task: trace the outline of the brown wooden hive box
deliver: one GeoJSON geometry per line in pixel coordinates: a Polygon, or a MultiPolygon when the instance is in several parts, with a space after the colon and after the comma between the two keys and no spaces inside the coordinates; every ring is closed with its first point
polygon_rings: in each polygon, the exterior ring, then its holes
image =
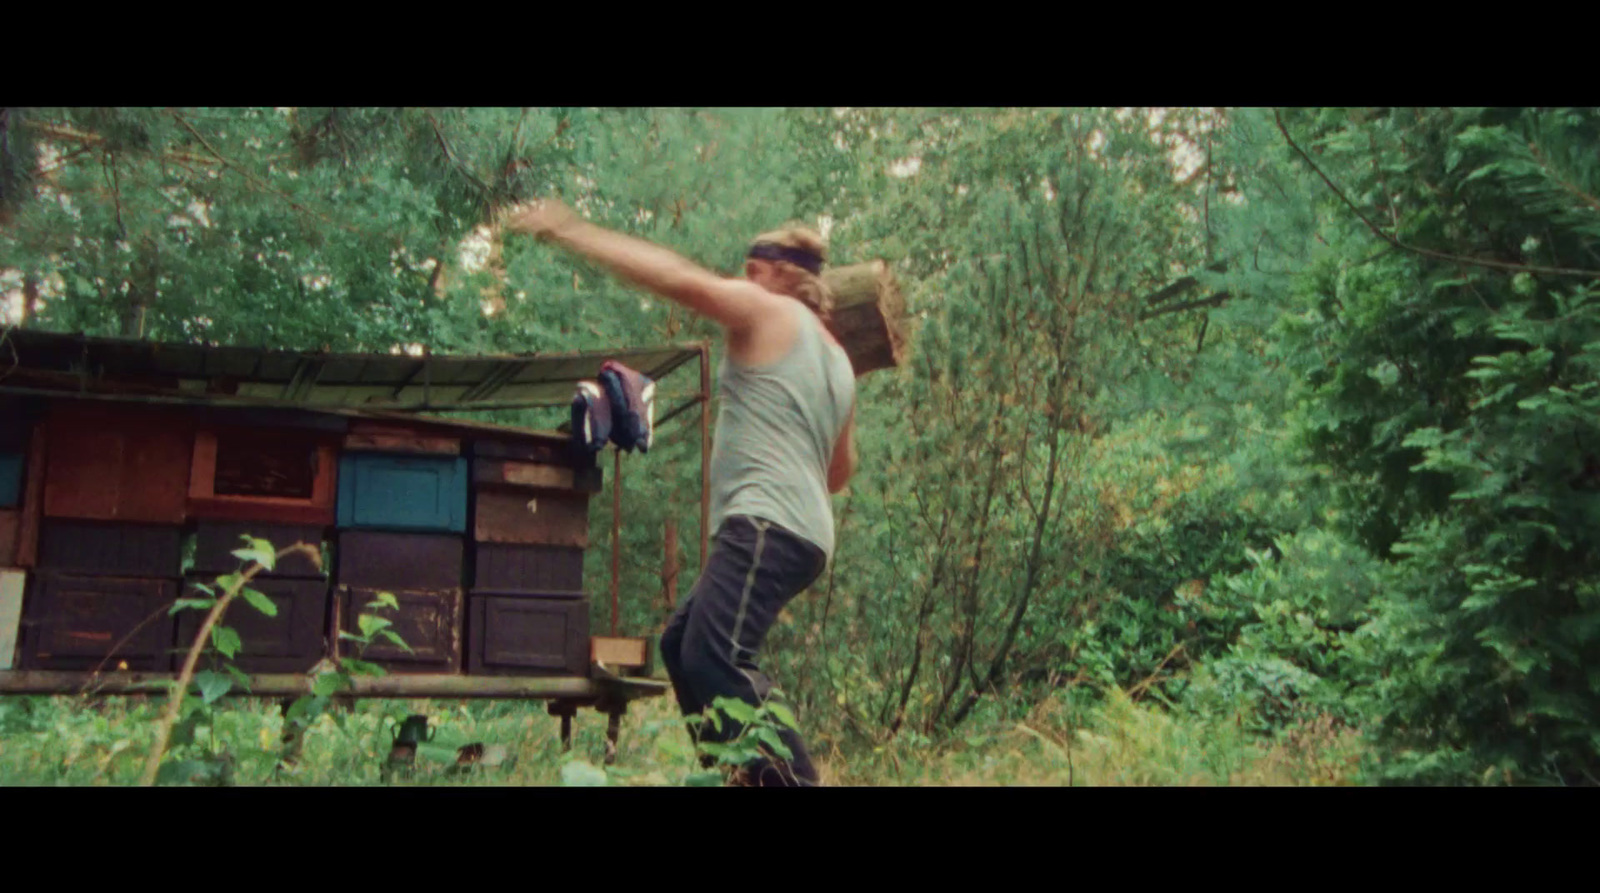
{"type": "Polygon", "coordinates": [[[578,547],[485,543],[476,543],[473,584],[475,588],[521,592],[556,591],[583,592],[584,550],[578,547]]]}
{"type": "Polygon", "coordinates": [[[325,526],[334,523],[337,474],[337,438],[326,432],[288,428],[238,427],[206,427],[194,434],[193,461],[187,483],[186,506],[190,515],[203,518],[325,526]]]}
{"type": "MultiPolygon", "coordinates": [[[[245,547],[244,535],[268,540],[279,551],[300,541],[319,548],[325,537],[325,528],[313,525],[294,525],[265,522],[204,520],[198,523],[196,529],[196,550],[192,572],[199,574],[223,574],[239,571],[247,564],[231,553],[245,547]]],[[[325,576],[309,558],[301,553],[294,553],[277,561],[273,569],[258,576],[310,578],[325,576]]]]}
{"type": "MultiPolygon", "coordinates": [[[[391,628],[410,646],[410,653],[379,635],[361,658],[376,663],[393,673],[453,673],[461,671],[462,591],[459,587],[433,590],[374,588],[341,586],[341,628],[352,633],[359,633],[358,614],[365,613],[393,622],[391,628]],[[367,606],[376,600],[380,591],[392,592],[400,606],[399,611],[387,608],[375,609],[367,606]]],[[[352,657],[358,656],[359,644],[344,640],[340,653],[352,657]]]]}
{"type": "Polygon", "coordinates": [[[474,515],[474,535],[478,542],[577,547],[583,549],[589,546],[588,494],[576,491],[514,489],[479,487],[477,491],[474,515]]]}
{"type": "Polygon", "coordinates": [[[438,590],[458,588],[463,584],[466,543],[464,537],[453,534],[410,533],[344,530],[337,533],[337,579],[340,584],[371,588],[438,590]]]}
{"type": "Polygon", "coordinates": [[[40,572],[32,576],[25,624],[23,666],[29,669],[75,670],[118,670],[125,661],[127,670],[165,670],[169,665],[169,653],[174,643],[176,619],[166,613],[176,596],[178,583],[173,579],[146,579],[72,575],[40,572]]]}
{"type": "Polygon", "coordinates": [[[47,519],[42,523],[38,557],[38,567],[83,575],[102,575],[128,577],[176,578],[180,573],[183,533],[181,527],[174,525],[129,524],[53,519],[47,519]]]}
{"type": "Polygon", "coordinates": [[[591,645],[589,635],[590,602],[587,598],[572,598],[569,594],[535,595],[491,595],[474,591],[468,598],[467,666],[470,673],[475,675],[588,676],[591,645]]]}
{"type": "MultiPolygon", "coordinates": [[[[277,615],[269,617],[240,597],[233,600],[219,624],[234,629],[243,644],[232,662],[241,670],[250,673],[302,673],[310,670],[326,653],[326,638],[329,621],[329,586],[325,580],[277,579],[257,576],[247,585],[265,596],[277,607],[277,615]]],[[[202,610],[186,609],[178,613],[176,649],[170,666],[179,671],[207,612],[202,610]]],[[[192,577],[184,595],[200,598],[204,594],[193,587],[192,577]]],[[[202,576],[199,580],[209,585],[214,581],[202,576]]]]}
{"type": "Polygon", "coordinates": [[[180,524],[184,521],[194,435],[192,421],[181,414],[152,410],[135,413],[118,407],[57,406],[47,422],[47,466],[44,485],[44,513],[47,517],[180,524]]]}

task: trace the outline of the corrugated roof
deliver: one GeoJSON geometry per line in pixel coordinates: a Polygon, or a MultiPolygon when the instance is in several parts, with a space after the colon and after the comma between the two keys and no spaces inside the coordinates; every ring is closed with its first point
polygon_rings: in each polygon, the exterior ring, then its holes
{"type": "Polygon", "coordinates": [[[28,330],[12,330],[5,336],[16,352],[17,365],[8,371],[0,363],[0,390],[15,388],[160,394],[226,402],[256,402],[312,408],[352,408],[398,411],[447,411],[519,406],[558,406],[570,403],[577,381],[595,378],[603,362],[613,359],[658,381],[699,353],[698,345],[675,345],[560,354],[414,356],[294,351],[100,338],[28,330]]]}

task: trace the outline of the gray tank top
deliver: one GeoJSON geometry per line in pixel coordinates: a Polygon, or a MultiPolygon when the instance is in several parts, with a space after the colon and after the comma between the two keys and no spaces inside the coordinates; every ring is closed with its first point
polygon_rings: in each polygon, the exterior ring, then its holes
{"type": "Polygon", "coordinates": [[[747,515],[773,522],[820,547],[831,560],[834,549],[834,519],[826,479],[838,437],[853,405],[855,377],[847,354],[827,339],[820,320],[798,301],[784,301],[796,313],[799,325],[795,343],[784,357],[771,364],[757,367],[743,366],[724,358],[719,369],[719,409],[710,468],[710,525],[714,533],[730,515],[747,515]]]}

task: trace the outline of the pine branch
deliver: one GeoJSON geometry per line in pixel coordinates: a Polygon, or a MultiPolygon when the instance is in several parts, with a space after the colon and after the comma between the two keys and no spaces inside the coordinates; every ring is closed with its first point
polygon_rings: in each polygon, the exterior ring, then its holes
{"type": "Polygon", "coordinates": [[[170,115],[186,130],[223,166],[239,174],[259,190],[276,195],[288,202],[291,207],[300,212],[320,219],[327,223],[365,237],[371,235],[352,226],[335,221],[323,214],[300,204],[291,196],[263,181],[253,173],[224,156],[197,130],[178,111],[172,110],[170,115]]]}
{"type": "Polygon", "coordinates": [[[1382,230],[1364,214],[1293,139],[1282,120],[1280,112],[1276,107],[1273,111],[1275,123],[1289,145],[1311,168],[1334,193],[1375,235],[1397,248],[1419,255],[1447,262],[1476,266],[1510,272],[1520,272],[1600,278],[1600,270],[1591,270],[1532,266],[1461,256],[1408,245],[1382,230]]]}

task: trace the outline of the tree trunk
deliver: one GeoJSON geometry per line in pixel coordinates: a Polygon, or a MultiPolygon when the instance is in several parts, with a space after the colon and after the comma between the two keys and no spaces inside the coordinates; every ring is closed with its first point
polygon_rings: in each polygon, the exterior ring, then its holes
{"type": "Polygon", "coordinates": [[[825,270],[822,278],[835,294],[835,305],[827,326],[847,352],[858,377],[876,370],[900,366],[905,361],[908,338],[904,301],[895,279],[886,262],[878,260],[870,262],[825,270]]]}

